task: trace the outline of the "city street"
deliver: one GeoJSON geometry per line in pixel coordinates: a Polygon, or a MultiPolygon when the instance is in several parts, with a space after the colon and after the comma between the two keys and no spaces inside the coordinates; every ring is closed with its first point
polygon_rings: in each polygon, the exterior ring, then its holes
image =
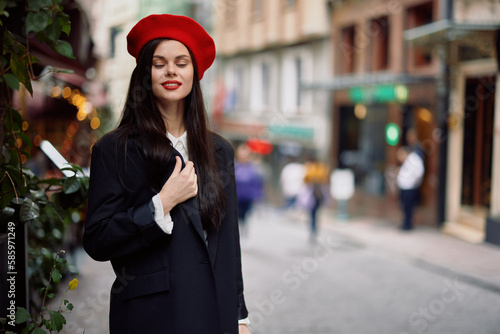
{"type": "MultiPolygon", "coordinates": [[[[442,235],[435,231],[413,231],[414,235],[398,231],[394,226],[372,222],[372,226],[354,222],[352,227],[349,222],[332,222],[332,217],[323,215],[323,228],[317,243],[311,245],[304,219],[293,221],[288,216],[272,210],[253,216],[249,232],[249,239],[243,254],[247,304],[250,310],[254,334],[296,333],[306,334],[347,333],[392,333],[396,334],[419,333],[464,333],[500,333],[500,298],[498,281],[500,272],[497,261],[496,268],[482,268],[484,273],[489,273],[491,282],[463,274],[451,268],[426,261],[425,252],[420,252],[423,257],[412,255],[403,248],[392,249],[388,244],[408,239],[407,244],[415,243],[416,239],[427,236],[443,239],[441,252],[461,254],[459,246],[481,248],[442,235]],[[377,240],[377,229],[387,244],[379,244],[361,236],[362,232],[377,240]]],[[[500,250],[486,246],[498,259],[500,250]]],[[[483,259],[477,259],[476,266],[483,259]]]]}
{"type": "MultiPolygon", "coordinates": [[[[388,334],[438,333],[443,334],[500,333],[500,267],[500,248],[489,245],[473,245],[445,235],[434,229],[421,227],[409,233],[398,231],[394,225],[376,220],[352,217],[346,221],[336,220],[332,211],[322,210],[320,217],[320,234],[315,243],[310,241],[305,215],[297,212],[286,212],[271,208],[261,208],[255,210],[249,222],[248,235],[242,242],[246,302],[250,312],[252,334],[281,334],[285,333],[310,334],[344,333],[349,334],[381,333],[388,334]]],[[[76,307],[68,316],[65,333],[106,334],[109,288],[113,278],[109,263],[97,263],[81,252],[78,256],[80,286],[66,296],[76,307]]]]}

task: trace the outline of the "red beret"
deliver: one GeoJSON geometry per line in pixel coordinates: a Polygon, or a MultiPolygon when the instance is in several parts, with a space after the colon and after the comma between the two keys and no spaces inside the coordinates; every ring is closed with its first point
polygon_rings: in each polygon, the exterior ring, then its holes
{"type": "Polygon", "coordinates": [[[201,25],[189,17],[169,14],[154,14],[141,19],[131,30],[127,36],[127,48],[129,53],[137,59],[142,48],[150,41],[159,38],[166,38],[176,40],[184,44],[193,53],[198,70],[199,79],[201,80],[205,71],[210,67],[214,60],[216,52],[214,40],[208,34],[201,25]]]}

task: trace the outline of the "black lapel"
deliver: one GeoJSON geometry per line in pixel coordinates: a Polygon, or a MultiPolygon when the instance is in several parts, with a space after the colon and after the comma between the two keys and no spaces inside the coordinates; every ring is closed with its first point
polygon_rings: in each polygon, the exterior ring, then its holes
{"type": "MultiPolygon", "coordinates": [[[[203,230],[201,218],[199,212],[197,201],[196,197],[193,197],[180,204],[179,205],[193,225],[198,234],[205,244],[205,236],[203,230]]],[[[175,223],[174,225],[174,234],[175,232],[175,223]]]]}
{"type": "MultiPolygon", "coordinates": [[[[192,197],[184,202],[179,204],[180,208],[184,211],[188,219],[193,225],[195,229],[205,244],[205,236],[203,230],[202,223],[200,215],[197,201],[196,197],[192,197]]],[[[184,160],[179,152],[173,147],[173,158],[172,156],[174,167],[175,165],[175,156],[180,156],[182,163],[182,168],[184,168],[185,164],[184,160]]],[[[168,175],[170,176],[173,170],[173,168],[168,175]]],[[[175,223],[174,225],[174,231],[175,229],[175,223]]]]}

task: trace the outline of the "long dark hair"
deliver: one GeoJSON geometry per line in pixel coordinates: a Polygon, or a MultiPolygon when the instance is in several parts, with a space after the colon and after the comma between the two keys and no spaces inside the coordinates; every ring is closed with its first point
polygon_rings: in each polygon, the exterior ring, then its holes
{"type": "MultiPolygon", "coordinates": [[[[171,143],[166,135],[167,131],[164,120],[157,105],[152,91],[151,74],[152,61],[155,49],[164,39],[155,39],[145,45],[138,57],[137,65],[133,72],[121,121],[116,131],[121,139],[121,144],[126,144],[128,137],[132,134],[137,137],[141,143],[148,164],[151,186],[154,192],[159,192],[165,181],[165,170],[157,166],[168,166],[173,150],[171,143]]],[[[226,197],[215,159],[215,153],[211,133],[208,128],[208,123],[195,60],[189,49],[194,68],[194,76],[192,89],[185,102],[184,121],[187,133],[187,141],[190,160],[193,161],[199,182],[197,200],[203,224],[205,229],[219,228],[226,206],[226,197]]]]}

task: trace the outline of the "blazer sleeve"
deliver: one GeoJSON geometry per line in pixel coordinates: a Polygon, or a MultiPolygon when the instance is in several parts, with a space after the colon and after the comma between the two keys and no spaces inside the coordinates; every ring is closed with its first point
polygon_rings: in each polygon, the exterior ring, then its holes
{"type": "Polygon", "coordinates": [[[88,206],[83,241],[84,250],[96,261],[106,261],[126,256],[141,251],[162,240],[166,240],[170,237],[163,232],[154,219],[154,207],[149,193],[145,196],[140,196],[141,192],[146,194],[147,184],[146,171],[143,157],[138,154],[138,150],[127,149],[126,157],[117,157],[116,149],[112,142],[103,140],[94,145],[91,162],[88,206]],[[125,179],[132,180],[129,188],[124,180],[125,175],[125,179]]]}

